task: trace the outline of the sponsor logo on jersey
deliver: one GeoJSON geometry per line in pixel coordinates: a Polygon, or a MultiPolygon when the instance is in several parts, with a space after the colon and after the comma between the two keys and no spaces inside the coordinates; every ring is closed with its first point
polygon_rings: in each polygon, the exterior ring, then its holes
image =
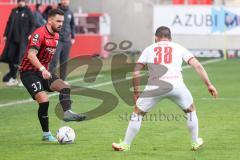
{"type": "Polygon", "coordinates": [[[32,41],[34,42],[38,42],[40,37],[40,35],[38,34],[34,34],[33,37],[32,41]]]}
{"type": "Polygon", "coordinates": [[[46,49],[46,53],[47,52],[50,54],[55,54],[56,52],[56,48],[47,47],[46,49]]]}

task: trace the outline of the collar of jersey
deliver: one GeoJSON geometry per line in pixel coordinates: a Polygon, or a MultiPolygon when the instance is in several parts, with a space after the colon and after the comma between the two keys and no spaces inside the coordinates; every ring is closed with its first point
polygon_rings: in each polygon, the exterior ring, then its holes
{"type": "Polygon", "coordinates": [[[45,28],[50,35],[55,36],[55,34],[52,34],[48,29],[46,25],[45,24],[45,28]]]}

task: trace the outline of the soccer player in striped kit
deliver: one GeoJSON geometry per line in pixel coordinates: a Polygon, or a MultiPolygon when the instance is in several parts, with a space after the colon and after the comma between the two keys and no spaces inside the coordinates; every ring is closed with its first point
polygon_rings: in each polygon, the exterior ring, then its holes
{"type": "Polygon", "coordinates": [[[31,35],[26,52],[23,59],[19,69],[20,71],[20,76],[23,84],[30,94],[34,100],[38,102],[39,106],[38,113],[38,117],[42,128],[43,134],[42,140],[45,141],[55,142],[56,138],[52,135],[49,129],[48,113],[49,101],[48,96],[44,90],[51,92],[55,91],[59,92],[59,100],[64,112],[63,121],[80,121],[85,120],[86,116],[77,114],[71,111],[70,86],[62,80],[55,75],[50,73],[48,69],[49,64],[53,57],[55,53],[59,38],[59,33],[63,24],[64,18],[64,13],[58,9],[54,9],[50,11],[48,16],[48,20],[47,24],[39,28],[31,35]]]}

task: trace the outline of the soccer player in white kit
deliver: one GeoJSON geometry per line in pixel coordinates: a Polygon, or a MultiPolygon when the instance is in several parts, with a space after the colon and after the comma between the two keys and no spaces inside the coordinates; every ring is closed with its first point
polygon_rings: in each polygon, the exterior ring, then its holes
{"type": "Polygon", "coordinates": [[[183,60],[193,67],[207,87],[208,90],[212,96],[216,98],[218,95],[217,91],[210,81],[207,73],[203,67],[197,59],[185,48],[178,44],[171,41],[171,32],[169,28],[164,26],[161,26],[156,30],[155,37],[156,42],[145,49],[138,60],[133,73],[134,95],[136,105],[132,114],[125,136],[124,141],[117,143],[112,144],[113,149],[117,151],[126,151],[130,150],[130,146],[133,140],[139,131],[143,117],[156,103],[165,98],[172,100],[175,103],[186,113],[187,119],[187,126],[191,135],[192,141],[192,149],[196,150],[203,145],[203,139],[198,136],[198,120],[192,96],[188,89],[184,84],[181,72],[182,70],[182,62],[183,60]],[[149,72],[149,78],[148,83],[142,93],[140,93],[140,71],[147,65],[149,72]],[[162,82],[160,83],[156,83],[156,80],[162,82]]]}

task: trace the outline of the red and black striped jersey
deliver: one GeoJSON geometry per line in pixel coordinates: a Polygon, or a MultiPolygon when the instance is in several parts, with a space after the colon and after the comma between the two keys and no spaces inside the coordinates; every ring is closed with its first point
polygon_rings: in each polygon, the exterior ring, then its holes
{"type": "Polygon", "coordinates": [[[52,59],[54,54],[56,53],[56,49],[58,42],[59,38],[59,34],[57,33],[54,34],[54,35],[49,32],[46,26],[43,26],[34,31],[34,33],[32,34],[28,43],[27,49],[24,55],[23,59],[19,68],[20,72],[29,71],[38,71],[38,68],[37,68],[31,63],[27,57],[28,57],[29,49],[33,48],[38,50],[37,57],[42,65],[47,69],[48,69],[49,64],[52,59]]]}

